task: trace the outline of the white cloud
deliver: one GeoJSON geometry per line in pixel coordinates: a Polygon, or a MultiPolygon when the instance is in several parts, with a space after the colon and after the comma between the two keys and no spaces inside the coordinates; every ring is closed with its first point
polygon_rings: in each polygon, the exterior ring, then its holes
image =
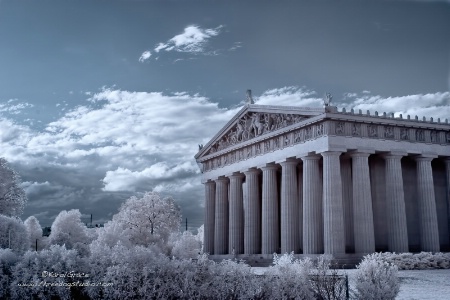
{"type": "Polygon", "coordinates": [[[322,106],[322,98],[314,97],[316,94],[315,92],[306,89],[293,86],[278,88],[265,91],[260,97],[256,98],[255,104],[270,105],[297,106],[314,107],[318,107],[322,106]]]}
{"type": "Polygon", "coordinates": [[[159,43],[157,47],[154,49],[156,53],[162,50],[168,51],[172,51],[194,53],[200,53],[204,51],[204,48],[207,41],[209,38],[216,36],[220,33],[221,26],[211,29],[203,29],[194,25],[192,25],[185,28],[183,33],[175,36],[169,40],[165,43],[159,43]]]}
{"type": "Polygon", "coordinates": [[[151,52],[149,51],[144,51],[141,55],[139,59],[140,62],[143,62],[147,60],[151,57],[151,52]]]}
{"type": "Polygon", "coordinates": [[[138,183],[142,183],[151,188],[153,182],[167,181],[168,182],[172,180],[183,179],[190,174],[199,174],[199,167],[191,160],[189,161],[181,162],[177,165],[171,167],[165,162],[159,162],[141,170],[143,171],[134,171],[124,168],[119,167],[114,171],[108,171],[103,181],[105,185],[104,188],[105,191],[113,191],[128,190],[135,191],[138,183]]]}
{"type": "Polygon", "coordinates": [[[12,115],[16,115],[21,113],[25,109],[34,107],[34,105],[26,102],[21,102],[20,103],[18,99],[10,99],[5,103],[0,103],[0,113],[7,113],[12,115]]]}
{"type": "Polygon", "coordinates": [[[232,47],[229,48],[229,51],[235,51],[240,48],[242,47],[242,42],[235,42],[232,47]]]}
{"type": "Polygon", "coordinates": [[[364,91],[362,96],[357,96],[349,102],[341,104],[338,106],[349,108],[360,109],[364,112],[369,109],[373,114],[376,111],[380,113],[394,113],[397,117],[400,113],[405,117],[409,114],[412,118],[417,114],[421,119],[423,115],[428,119],[432,116],[435,120],[438,118],[444,119],[450,117],[450,92],[441,92],[425,94],[420,94],[392,97],[384,97],[377,95],[370,95],[368,91],[364,91]]]}
{"type": "MultiPolygon", "coordinates": [[[[152,50],[157,53],[163,50],[166,52],[174,51],[178,52],[196,54],[217,55],[217,51],[206,51],[206,46],[208,42],[211,38],[216,36],[220,34],[220,31],[223,26],[221,25],[215,28],[204,29],[199,27],[200,26],[192,25],[186,27],[182,33],[175,36],[164,43],[162,42],[158,43],[156,47],[152,50]]],[[[138,61],[143,62],[149,59],[152,53],[148,50],[143,52],[138,61]]],[[[156,60],[160,57],[156,57],[155,60],[156,60]]],[[[178,60],[173,61],[177,62],[178,60]]]]}

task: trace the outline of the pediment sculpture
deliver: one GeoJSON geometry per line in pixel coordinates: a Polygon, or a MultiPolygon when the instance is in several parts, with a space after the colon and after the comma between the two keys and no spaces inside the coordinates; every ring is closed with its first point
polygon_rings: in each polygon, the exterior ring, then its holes
{"type": "Polygon", "coordinates": [[[275,114],[270,113],[248,112],[237,121],[225,135],[213,144],[211,146],[209,150],[206,154],[211,154],[222,150],[231,146],[279,129],[299,122],[308,118],[301,115],[277,113],[275,114]]]}

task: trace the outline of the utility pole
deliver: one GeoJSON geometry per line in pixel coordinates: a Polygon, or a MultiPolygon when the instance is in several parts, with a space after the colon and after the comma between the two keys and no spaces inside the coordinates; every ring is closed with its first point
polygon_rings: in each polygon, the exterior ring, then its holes
{"type": "Polygon", "coordinates": [[[90,226],[92,229],[92,219],[93,215],[91,214],[90,226]]]}
{"type": "Polygon", "coordinates": [[[186,232],[188,229],[188,222],[186,217],[186,232]]]}

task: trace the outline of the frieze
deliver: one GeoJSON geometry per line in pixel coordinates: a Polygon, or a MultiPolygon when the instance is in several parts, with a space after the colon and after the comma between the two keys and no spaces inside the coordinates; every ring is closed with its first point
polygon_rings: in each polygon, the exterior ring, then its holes
{"type": "Polygon", "coordinates": [[[391,139],[394,138],[394,131],[392,126],[385,126],[384,129],[384,137],[387,138],[391,139]]]}
{"type": "Polygon", "coordinates": [[[344,133],[345,123],[343,122],[338,122],[335,128],[335,133],[338,135],[343,135],[344,133]]]}
{"type": "MultiPolygon", "coordinates": [[[[325,134],[325,128],[329,128],[325,121],[321,123],[310,125],[305,127],[296,129],[291,132],[281,134],[242,148],[234,150],[214,158],[209,159],[203,163],[203,170],[208,171],[219,168],[271,152],[275,151],[314,139],[321,137],[325,134]]],[[[344,128],[351,130],[351,135],[355,137],[367,137],[376,139],[381,138],[396,139],[413,142],[442,143],[450,144],[450,131],[440,130],[429,130],[410,128],[398,126],[379,126],[375,124],[371,124],[350,122],[335,122],[335,132],[341,132],[341,134],[345,134],[344,128]]]]}
{"type": "Polygon", "coordinates": [[[378,129],[377,125],[374,125],[372,124],[367,126],[368,129],[368,133],[369,137],[375,138],[378,137],[378,133],[377,129],[378,129]]]}
{"type": "Polygon", "coordinates": [[[229,147],[265,134],[300,122],[308,118],[301,115],[277,113],[270,113],[248,112],[236,122],[229,132],[222,136],[222,138],[212,145],[206,155],[220,151],[229,147]]]}
{"type": "Polygon", "coordinates": [[[361,124],[357,123],[353,123],[352,128],[352,136],[361,136],[361,124]]]}
{"type": "Polygon", "coordinates": [[[403,140],[409,140],[409,133],[408,135],[409,129],[407,128],[400,128],[400,139],[403,140]]]}
{"type": "Polygon", "coordinates": [[[424,131],[425,130],[419,129],[417,130],[416,131],[416,141],[425,141],[425,138],[424,131]]]}
{"type": "Polygon", "coordinates": [[[290,139],[291,134],[286,134],[283,136],[284,146],[285,147],[290,146],[291,138],[290,139]]]}
{"type": "MultiPolygon", "coordinates": [[[[370,124],[350,122],[335,122],[334,125],[336,135],[345,135],[345,129],[347,125],[350,126],[351,130],[352,136],[359,137],[397,139],[405,141],[434,143],[441,144],[443,143],[450,144],[450,133],[442,130],[430,130],[410,128],[390,125],[388,126],[380,126],[376,124],[370,124]],[[363,130],[364,125],[367,131],[363,130]]],[[[300,135],[294,132],[294,139],[298,137],[300,143],[300,135]]]]}
{"type": "Polygon", "coordinates": [[[438,131],[432,130],[430,132],[430,139],[431,143],[439,143],[439,136],[437,132],[438,131]]]}

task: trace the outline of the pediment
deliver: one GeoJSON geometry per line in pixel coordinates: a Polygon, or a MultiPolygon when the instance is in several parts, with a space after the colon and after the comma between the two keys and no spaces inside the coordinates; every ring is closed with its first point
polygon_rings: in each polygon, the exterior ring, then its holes
{"type": "Polygon", "coordinates": [[[298,107],[276,106],[254,105],[247,105],[224,126],[205,147],[201,147],[200,151],[196,156],[197,159],[223,150],[278,130],[306,120],[311,117],[325,113],[324,108],[312,108],[298,107]]]}

